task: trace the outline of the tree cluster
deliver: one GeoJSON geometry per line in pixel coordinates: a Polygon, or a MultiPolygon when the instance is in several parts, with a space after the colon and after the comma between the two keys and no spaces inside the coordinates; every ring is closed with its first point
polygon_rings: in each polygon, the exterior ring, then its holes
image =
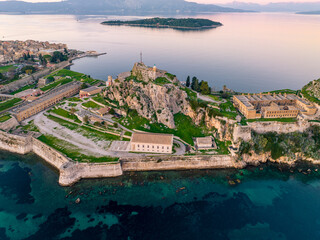
{"type": "Polygon", "coordinates": [[[53,54],[52,58],[51,56],[51,63],[55,63],[62,62],[68,60],[68,56],[58,51],[56,51],[53,54]]]}
{"type": "Polygon", "coordinates": [[[240,146],[239,153],[240,155],[245,154],[250,154],[252,151],[258,154],[270,152],[273,159],[277,159],[283,156],[287,156],[293,159],[295,158],[295,153],[303,153],[306,157],[310,157],[314,159],[320,159],[320,127],[316,126],[311,126],[306,132],[302,133],[296,132],[285,134],[279,134],[272,132],[273,133],[259,134],[253,132],[252,136],[252,140],[248,142],[242,142],[240,146]]]}
{"type": "Polygon", "coordinates": [[[193,77],[191,83],[190,82],[190,76],[188,76],[186,81],[186,85],[187,87],[191,87],[191,89],[197,92],[199,92],[204,95],[207,95],[211,93],[211,87],[209,87],[209,85],[207,81],[205,81],[201,80],[200,83],[197,77],[193,77]]]}

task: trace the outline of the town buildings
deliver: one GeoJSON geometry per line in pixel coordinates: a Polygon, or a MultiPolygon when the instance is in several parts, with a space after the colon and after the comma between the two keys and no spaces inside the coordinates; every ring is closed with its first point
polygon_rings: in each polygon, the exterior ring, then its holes
{"type": "Polygon", "coordinates": [[[146,133],[141,133],[135,132],[132,136],[130,143],[130,151],[135,152],[159,153],[172,154],[173,140],[173,135],[171,134],[146,133]]]}
{"type": "Polygon", "coordinates": [[[53,90],[32,102],[23,104],[12,110],[13,115],[14,115],[19,122],[24,120],[50,107],[56,104],[65,98],[78,94],[81,88],[81,83],[79,82],[71,82],[69,83],[61,86],[53,90]]]}
{"type": "Polygon", "coordinates": [[[317,108],[313,104],[308,101],[301,98],[296,95],[292,94],[272,94],[267,94],[241,95],[234,95],[233,98],[234,105],[247,119],[270,118],[296,118],[300,114],[309,115],[313,115],[317,113],[317,108]]]}
{"type": "Polygon", "coordinates": [[[102,92],[102,88],[96,87],[97,86],[93,86],[88,88],[87,88],[80,91],[79,96],[80,98],[92,96],[94,95],[102,92]]]}
{"type": "Polygon", "coordinates": [[[68,48],[66,44],[58,44],[46,42],[41,42],[32,40],[28,40],[26,41],[0,41],[0,63],[10,62],[18,60],[23,57],[23,56],[28,54],[31,55],[39,56],[40,54],[45,55],[51,55],[56,51],[65,51],[63,50],[68,48]]]}

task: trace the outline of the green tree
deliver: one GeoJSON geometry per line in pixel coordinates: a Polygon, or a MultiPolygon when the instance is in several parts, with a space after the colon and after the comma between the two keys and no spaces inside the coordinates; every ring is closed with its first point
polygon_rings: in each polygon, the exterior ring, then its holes
{"type": "Polygon", "coordinates": [[[189,89],[190,85],[190,76],[188,76],[186,82],[186,87],[188,87],[189,89]]]}
{"type": "Polygon", "coordinates": [[[55,80],[53,76],[50,76],[47,78],[49,81],[50,82],[56,81],[55,80]]]}
{"type": "Polygon", "coordinates": [[[192,89],[196,91],[197,91],[198,88],[199,90],[199,80],[195,77],[192,78],[191,89],[192,89]]]}
{"type": "Polygon", "coordinates": [[[208,83],[209,82],[203,81],[202,81],[200,86],[200,90],[201,94],[206,95],[210,94],[210,89],[208,83]]]}

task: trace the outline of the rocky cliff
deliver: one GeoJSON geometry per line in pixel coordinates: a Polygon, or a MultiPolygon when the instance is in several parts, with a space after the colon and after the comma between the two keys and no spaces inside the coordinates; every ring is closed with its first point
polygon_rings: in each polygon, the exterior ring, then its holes
{"type": "Polygon", "coordinates": [[[144,65],[139,63],[134,65],[131,76],[130,76],[125,79],[118,78],[114,83],[105,93],[106,97],[114,101],[118,102],[120,107],[127,107],[136,110],[139,115],[152,121],[155,121],[163,124],[170,128],[175,128],[174,115],[175,114],[180,112],[188,116],[192,115],[193,111],[187,99],[187,93],[181,89],[179,81],[173,75],[169,75],[164,71],[149,68],[144,65]]]}

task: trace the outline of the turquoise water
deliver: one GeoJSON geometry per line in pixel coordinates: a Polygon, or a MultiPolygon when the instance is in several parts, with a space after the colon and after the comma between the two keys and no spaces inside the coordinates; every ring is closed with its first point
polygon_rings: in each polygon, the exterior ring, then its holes
{"type": "Polygon", "coordinates": [[[220,170],[171,172],[127,173],[124,177],[108,179],[84,180],[74,186],[66,188],[60,187],[57,182],[58,176],[57,172],[34,155],[22,156],[0,151],[0,239],[194,239],[320,239],[320,174],[309,166],[299,166],[303,172],[272,166],[254,167],[243,170],[220,170]],[[242,182],[235,185],[229,185],[228,181],[238,179],[242,182]],[[309,175],[305,174],[308,167],[313,171],[309,175]],[[82,199],[79,204],[74,203],[77,198],[82,199]]]}

